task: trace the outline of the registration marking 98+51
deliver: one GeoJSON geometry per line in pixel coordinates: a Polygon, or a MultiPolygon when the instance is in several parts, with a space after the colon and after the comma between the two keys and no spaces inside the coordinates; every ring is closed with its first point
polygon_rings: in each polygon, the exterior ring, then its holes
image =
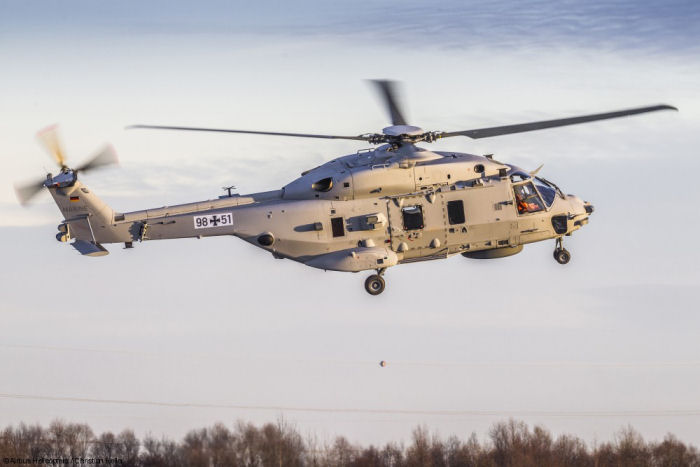
{"type": "Polygon", "coordinates": [[[193,216],[194,226],[195,229],[212,228],[218,227],[229,226],[233,224],[232,213],[228,212],[220,213],[214,214],[193,216]]]}

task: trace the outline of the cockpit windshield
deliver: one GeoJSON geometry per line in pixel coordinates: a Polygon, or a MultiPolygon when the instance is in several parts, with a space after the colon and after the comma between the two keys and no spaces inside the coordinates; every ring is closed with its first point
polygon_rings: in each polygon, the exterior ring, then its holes
{"type": "Polygon", "coordinates": [[[541,211],[545,209],[544,204],[538,193],[531,182],[521,183],[523,184],[514,185],[513,188],[517,205],[518,213],[521,214],[531,213],[541,211]]]}
{"type": "Polygon", "coordinates": [[[551,206],[553,202],[556,195],[556,190],[554,186],[545,180],[538,177],[536,177],[534,182],[537,189],[548,207],[551,206]]]}

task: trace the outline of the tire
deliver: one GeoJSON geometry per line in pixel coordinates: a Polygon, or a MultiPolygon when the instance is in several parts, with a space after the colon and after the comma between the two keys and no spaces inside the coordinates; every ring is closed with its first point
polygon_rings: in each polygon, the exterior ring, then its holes
{"type": "Polygon", "coordinates": [[[384,290],[385,286],[385,282],[383,278],[378,275],[371,275],[366,279],[365,284],[365,288],[367,292],[371,295],[377,295],[381,294],[384,290]]]}
{"type": "Polygon", "coordinates": [[[570,261],[571,257],[570,253],[565,249],[557,249],[559,250],[555,250],[554,255],[555,260],[560,264],[566,264],[570,261]]]}

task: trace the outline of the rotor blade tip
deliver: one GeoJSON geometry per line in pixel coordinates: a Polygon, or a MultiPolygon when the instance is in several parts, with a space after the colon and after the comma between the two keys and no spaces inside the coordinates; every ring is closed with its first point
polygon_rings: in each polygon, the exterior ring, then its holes
{"type": "Polygon", "coordinates": [[[54,131],[58,128],[58,124],[56,123],[47,126],[41,129],[37,132],[37,136],[40,137],[44,134],[49,132],[54,131]]]}

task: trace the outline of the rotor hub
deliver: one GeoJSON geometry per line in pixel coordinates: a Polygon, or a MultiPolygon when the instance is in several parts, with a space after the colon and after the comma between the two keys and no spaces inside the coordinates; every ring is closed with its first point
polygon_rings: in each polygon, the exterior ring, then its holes
{"type": "Polygon", "coordinates": [[[385,135],[394,137],[413,136],[421,136],[426,132],[421,128],[416,126],[406,125],[393,125],[382,129],[382,133],[385,135]]]}

